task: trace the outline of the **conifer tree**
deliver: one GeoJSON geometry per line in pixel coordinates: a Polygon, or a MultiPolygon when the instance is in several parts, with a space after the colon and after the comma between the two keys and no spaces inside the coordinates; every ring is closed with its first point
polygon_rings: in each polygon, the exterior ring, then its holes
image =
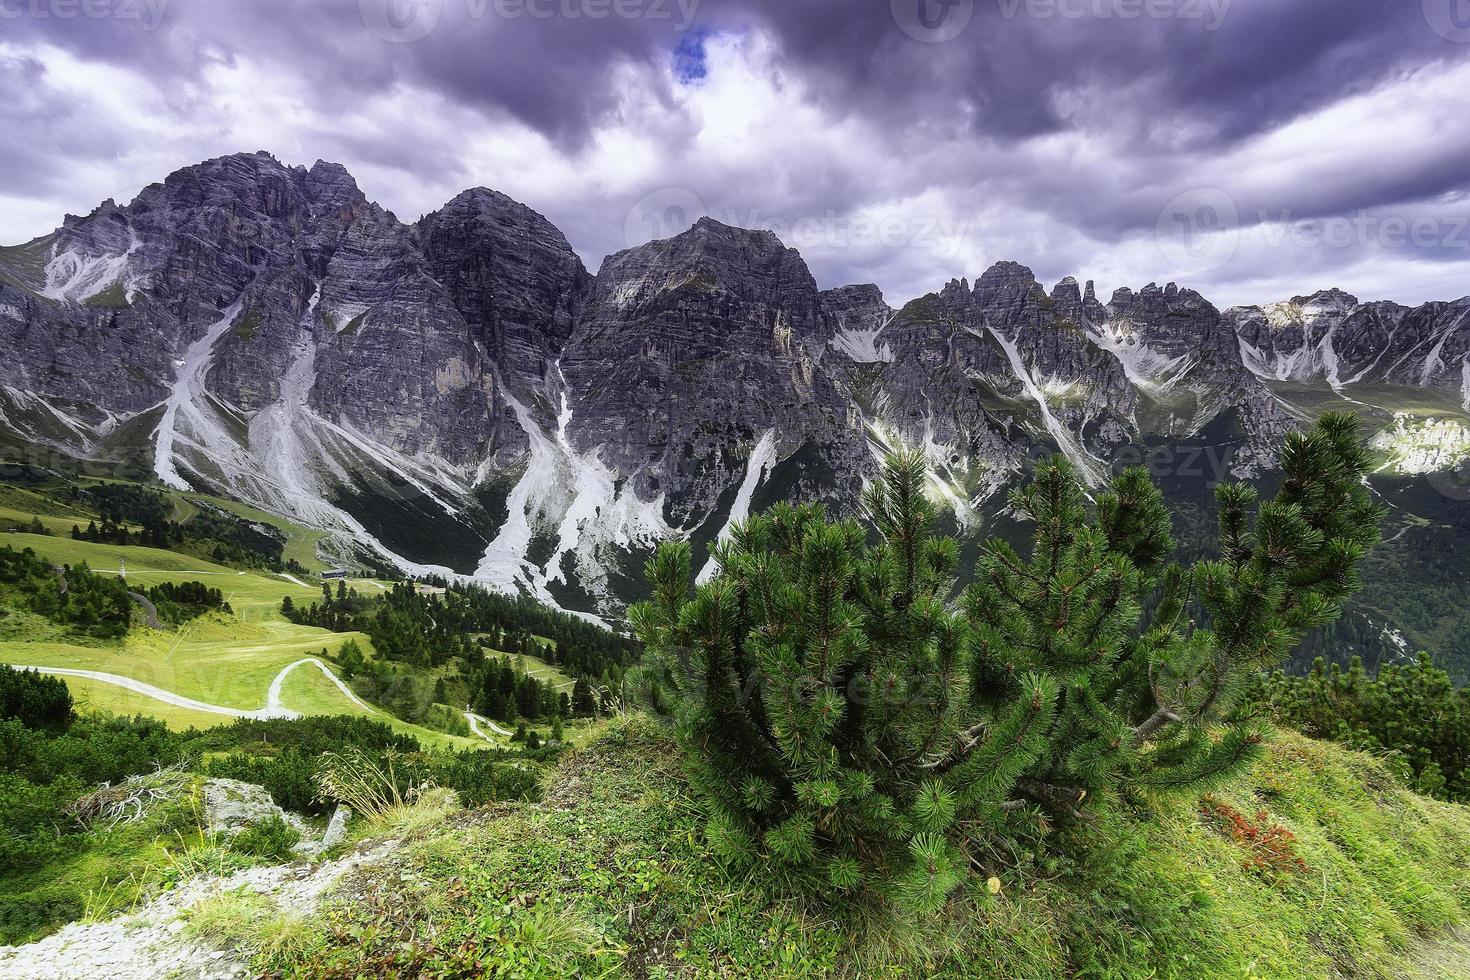
{"type": "Polygon", "coordinates": [[[1218,488],[1221,557],[1187,568],[1169,562],[1175,548],[1163,499],[1143,469],[1125,472],[1090,504],[1066,459],[1054,458],[1010,498],[1012,511],[1033,526],[1029,554],[996,539],[986,546],[960,603],[953,602],[958,544],[934,533],[923,458],[916,454],[894,454],[863,500],[874,538],[856,521],[831,521],[819,505],[779,505],[737,527],[717,553],[721,573],[693,591],[688,543],[666,543],[648,564],[653,597],[629,611],[688,756],[691,783],[709,803],[708,839],[730,861],[770,857],[795,877],[843,889],[872,888],[923,909],[938,906],[993,840],[1048,820],[1085,818],[1085,809],[1120,793],[1196,792],[1234,773],[1259,750],[1263,729],[1226,719],[1254,672],[1279,662],[1306,630],[1335,619],[1364,550],[1376,540],[1379,514],[1361,480],[1369,465],[1351,416],[1328,415],[1310,433],[1288,436],[1282,454],[1283,485],[1274,500],[1257,506],[1253,490],[1236,484],[1218,488]]]}

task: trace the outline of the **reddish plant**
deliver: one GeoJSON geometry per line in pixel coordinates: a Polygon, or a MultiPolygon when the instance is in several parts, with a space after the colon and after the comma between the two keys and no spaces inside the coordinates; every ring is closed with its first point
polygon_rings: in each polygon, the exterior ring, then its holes
{"type": "Polygon", "coordinates": [[[1289,830],[1271,822],[1268,813],[1261,809],[1252,820],[1227,803],[1211,797],[1204,797],[1201,809],[1202,816],[1245,850],[1247,855],[1243,863],[1244,869],[1275,873],[1307,873],[1308,866],[1295,850],[1296,837],[1289,830]]]}

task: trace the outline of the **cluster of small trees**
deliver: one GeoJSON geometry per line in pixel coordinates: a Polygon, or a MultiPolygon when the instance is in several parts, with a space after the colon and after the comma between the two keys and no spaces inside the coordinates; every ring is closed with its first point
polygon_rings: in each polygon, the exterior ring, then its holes
{"type": "Polygon", "coordinates": [[[557,685],[539,679],[521,670],[510,657],[489,658],[473,676],[471,684],[473,711],[492,719],[509,723],[521,718],[532,720],[556,720],[595,715],[599,706],[593,687],[585,678],[578,678],[570,692],[559,690],[557,685]]]}
{"type": "Polygon", "coordinates": [[[498,721],[513,722],[519,717],[533,720],[568,717],[573,710],[569,694],[558,692],[555,685],[542,681],[528,673],[518,672],[509,657],[487,660],[474,676],[472,684],[472,706],[477,713],[498,721]]]}
{"type": "Polygon", "coordinates": [[[156,489],[126,483],[108,483],[85,488],[73,486],[64,494],[77,503],[96,510],[101,521],[91,521],[86,529],[73,525],[71,535],[74,540],[125,545],[138,545],[165,549],[184,539],[180,526],[170,521],[173,505],[167,495],[156,489]],[[138,526],[138,530],[129,530],[128,524],[138,526]]]}
{"type": "Polygon", "coordinates": [[[184,521],[173,521],[174,502],[168,495],[156,489],[133,484],[111,483],[88,486],[72,486],[56,494],[59,498],[95,510],[100,517],[84,527],[74,525],[70,534],[74,540],[175,550],[206,557],[218,563],[234,566],[306,573],[294,559],[284,559],[285,534],[272,527],[253,522],[198,500],[198,511],[184,521]]]}
{"type": "Polygon", "coordinates": [[[176,583],[164,583],[147,589],[144,594],[155,607],[162,621],[178,625],[211,611],[233,613],[232,609],[221,591],[197,581],[176,583]]]}
{"type": "Polygon", "coordinates": [[[1427,653],[1410,663],[1385,665],[1374,678],[1356,657],[1347,668],[1318,659],[1306,676],[1291,676],[1278,670],[1260,679],[1254,698],[1279,723],[1310,735],[1377,752],[1390,752],[1404,764],[1418,792],[1460,802],[1470,802],[1470,690],[1456,688],[1448,674],[1436,666],[1427,653]]]}
{"type": "Polygon", "coordinates": [[[160,532],[147,528],[134,532],[125,525],[105,520],[100,525],[95,521],[91,521],[85,529],[75,524],[71,530],[71,539],[79,541],[124,545],[134,545],[167,548],[170,542],[166,532],[160,532]]]}
{"type": "MultiPolygon", "coordinates": [[[[360,693],[383,704],[404,720],[422,721],[436,704],[468,705],[479,714],[508,724],[521,717],[534,720],[592,716],[598,710],[598,699],[588,678],[578,677],[569,695],[517,667],[509,656],[486,659],[485,647],[555,662],[555,647],[510,624],[477,622],[480,629],[467,632],[448,632],[443,623],[464,621],[457,593],[420,595],[410,583],[400,583],[385,595],[367,597],[340,581],[334,586],[324,583],[322,600],[304,608],[285,596],[281,608],[283,616],[296,623],[343,631],[360,630],[371,638],[377,657],[368,660],[355,640],[346,641],[336,658],[345,678],[354,682],[360,693]],[[413,668],[440,668],[457,664],[458,672],[443,673],[432,683],[413,668]]],[[[572,662],[587,663],[585,657],[572,657],[572,662]]]]}
{"type": "Polygon", "coordinates": [[[38,516],[34,516],[27,524],[10,526],[9,531],[42,536],[49,536],[52,532],[41,521],[38,516]]]}
{"type": "Polygon", "coordinates": [[[1266,732],[1257,723],[1228,720],[1258,671],[1277,665],[1308,630],[1334,620],[1365,550],[1377,540],[1379,513],[1362,481],[1369,465],[1351,416],[1328,415],[1311,432],[1289,436],[1281,454],[1283,481],[1275,499],[1261,504],[1245,485],[1220,486],[1218,558],[1177,565],[1168,512],[1145,470],[1129,470],[1089,500],[1065,458],[1055,458],[1010,497],[1011,511],[1031,525],[1033,541],[1026,554],[997,539],[984,547],[956,609],[957,542],[935,534],[922,456],[897,454],[864,496],[869,525],[830,519],[821,507],[781,505],[742,524],[718,553],[720,575],[693,591],[688,544],[665,544],[648,566],[653,597],[629,614],[647,649],[653,699],[673,715],[695,787],[709,803],[708,840],[730,862],[772,861],[790,876],[846,891],[873,890],[921,908],[935,908],[1000,839],[1037,836],[1057,822],[1085,821],[1099,801],[1200,790],[1235,773],[1257,753],[1266,732]]]}
{"type": "Polygon", "coordinates": [[[372,603],[355,589],[349,589],[345,581],[338,580],[335,591],[330,583],[323,583],[321,602],[302,607],[290,596],[284,597],[281,604],[281,614],[293,623],[326,629],[336,632],[358,631],[359,625],[358,617],[371,607],[372,603]]]}
{"type": "Polygon", "coordinates": [[[592,687],[617,689],[627,667],[638,659],[637,642],[523,600],[493,594],[477,586],[456,583],[441,593],[421,594],[412,583],[399,583],[386,593],[367,596],[339,581],[335,587],[324,583],[322,600],[304,608],[286,596],[281,605],[282,614],[292,622],[343,632],[358,631],[368,635],[379,658],[416,667],[437,668],[458,660],[471,675],[480,669],[485,647],[504,653],[534,657],[555,666],[572,677],[586,679],[592,687]]]}
{"type": "MultiPolygon", "coordinates": [[[[40,558],[31,550],[18,551],[0,547],[0,585],[6,585],[17,603],[40,615],[98,637],[113,638],[125,635],[133,620],[133,602],[126,583],[120,578],[93,573],[84,563],[76,566],[57,566],[40,558]]],[[[163,622],[178,625],[214,610],[233,612],[221,591],[196,581],[177,583],[165,583],[143,590],[142,594],[152,603],[163,622]]]]}
{"type": "Polygon", "coordinates": [[[33,671],[20,670],[0,664],[0,721],[14,720],[30,728],[59,732],[70,725],[74,717],[72,700],[68,688],[63,680],[33,671]]]}
{"type": "Polygon", "coordinates": [[[166,525],[174,509],[172,501],[162,490],[135,484],[117,482],[84,486],[71,486],[60,492],[60,496],[96,511],[104,522],[113,524],[130,523],[141,525],[166,525]]]}
{"type": "Polygon", "coordinates": [[[112,638],[124,635],[131,624],[132,604],[124,584],[115,578],[94,574],[84,563],[76,566],[55,566],[41,559],[30,548],[18,551],[6,545],[0,548],[0,585],[13,594],[17,603],[44,617],[97,637],[112,638]]]}

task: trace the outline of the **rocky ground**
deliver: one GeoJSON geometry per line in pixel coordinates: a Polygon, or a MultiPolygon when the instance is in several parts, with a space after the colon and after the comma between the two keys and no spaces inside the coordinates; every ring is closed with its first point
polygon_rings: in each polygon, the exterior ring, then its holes
{"type": "Polygon", "coordinates": [[[381,862],[392,850],[391,842],[337,860],[247,869],[228,876],[198,878],[128,914],[100,923],[75,923],[38,942],[23,946],[0,948],[0,974],[10,980],[155,980],[162,977],[213,980],[249,975],[249,957],[239,951],[215,950],[187,935],[188,912],[207,899],[241,888],[269,898],[286,914],[303,915],[312,912],[329,892],[361,868],[381,862]]]}
{"type": "Polygon", "coordinates": [[[249,868],[226,876],[208,875],[194,878],[130,913],[99,923],[74,923],[37,942],[17,947],[0,947],[0,975],[9,980],[152,980],[163,977],[209,980],[249,975],[249,951],[216,949],[190,935],[187,925],[191,912],[210,899],[236,890],[263,896],[288,917],[309,914],[334,887],[362,867],[380,862],[394,847],[389,842],[333,860],[319,861],[313,859],[343,841],[348,812],[340,807],[320,841],[302,820],[277,808],[263,787],[226,779],[210,779],[203,787],[205,818],[210,832],[229,836],[272,815],[279,815],[304,835],[295,852],[303,859],[291,864],[249,868]]]}

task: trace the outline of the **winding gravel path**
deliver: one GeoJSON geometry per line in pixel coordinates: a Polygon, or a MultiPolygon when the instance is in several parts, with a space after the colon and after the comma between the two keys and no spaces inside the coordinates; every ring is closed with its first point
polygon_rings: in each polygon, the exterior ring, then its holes
{"type": "Polygon", "coordinates": [[[235,718],[263,719],[276,718],[300,718],[300,713],[285,707],[282,701],[282,689],[287,676],[295,669],[304,665],[315,665],[355,705],[369,712],[378,713],[376,709],[364,702],[318,658],[312,657],[299,660],[283,668],[273,679],[269,687],[266,706],[258,711],[226,707],[198,701],[125,676],[91,670],[24,665],[14,665],[17,669],[34,671],[50,675],[84,678],[123,688],[172,706],[235,718]]]}
{"type": "Polygon", "coordinates": [[[479,728],[482,723],[498,734],[504,737],[511,737],[513,733],[502,728],[492,721],[465,710],[464,715],[473,733],[477,736],[487,741],[494,741],[479,728]]]}
{"type": "Polygon", "coordinates": [[[359,707],[370,712],[377,712],[374,708],[364,702],[318,658],[312,657],[299,660],[282,669],[272,681],[268,692],[266,712],[275,712],[274,717],[300,717],[297,713],[289,711],[281,704],[281,692],[286,677],[298,667],[309,664],[317,666],[326,677],[335,684],[342,694],[359,707]]]}
{"type": "Polygon", "coordinates": [[[165,628],[159,618],[155,604],[144,595],[138,592],[130,591],[126,593],[133,602],[141,611],[147,624],[150,628],[160,630],[165,628]]]}
{"type": "Polygon", "coordinates": [[[50,675],[77,677],[96,681],[123,688],[175,707],[231,717],[258,719],[281,716],[264,709],[254,711],[213,705],[182,696],[134,679],[104,672],[80,669],[33,666],[29,665],[11,665],[21,670],[28,670],[50,675]]]}

